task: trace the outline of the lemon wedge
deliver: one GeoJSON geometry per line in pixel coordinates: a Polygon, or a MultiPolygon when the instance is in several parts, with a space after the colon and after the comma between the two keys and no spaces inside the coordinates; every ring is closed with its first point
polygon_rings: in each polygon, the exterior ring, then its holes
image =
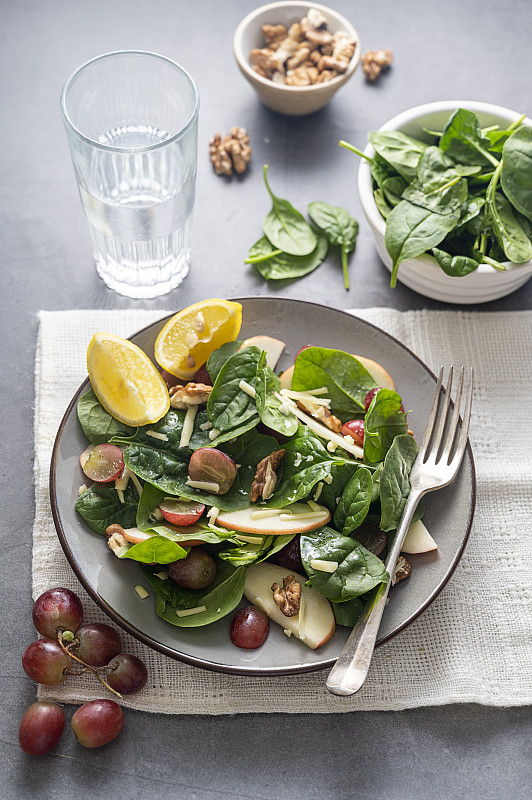
{"type": "Polygon", "coordinates": [[[216,298],[202,301],[189,306],[174,315],[163,327],[157,337],[154,350],[156,360],[163,369],[180,379],[189,380],[194,374],[207,360],[211,353],[223,344],[236,339],[240,330],[242,319],[242,306],[238,303],[216,298]]]}
{"type": "Polygon", "coordinates": [[[123,423],[133,427],[155,423],[163,417],[170,407],[168,390],[161,376],[153,363],[141,349],[130,341],[115,335],[97,331],[90,342],[87,353],[87,364],[89,376],[93,389],[103,407],[116,419],[123,423]]]}

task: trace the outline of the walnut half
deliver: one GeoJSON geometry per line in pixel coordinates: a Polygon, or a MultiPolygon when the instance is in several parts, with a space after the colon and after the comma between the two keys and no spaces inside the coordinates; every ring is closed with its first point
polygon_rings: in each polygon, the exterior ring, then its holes
{"type": "Polygon", "coordinates": [[[283,588],[277,582],[272,585],[271,589],[273,593],[273,598],[275,602],[280,608],[281,612],[288,617],[294,616],[299,612],[301,595],[301,585],[295,579],[293,574],[290,574],[283,579],[283,588]]]}
{"type": "Polygon", "coordinates": [[[211,161],[214,167],[216,174],[230,176],[234,172],[241,174],[246,170],[251,157],[250,141],[246,129],[239,127],[233,127],[230,133],[223,138],[218,132],[211,139],[209,143],[209,150],[211,161]]]}
{"type": "Polygon", "coordinates": [[[182,410],[187,410],[190,406],[206,404],[213,387],[202,383],[189,382],[184,386],[179,385],[170,388],[170,403],[171,407],[182,410]]]}
{"type": "Polygon", "coordinates": [[[261,497],[265,500],[271,497],[275,488],[277,481],[277,476],[276,472],[284,457],[285,453],[284,448],[273,452],[258,463],[253,483],[250,492],[250,498],[251,502],[255,502],[261,497]]]}
{"type": "Polygon", "coordinates": [[[371,82],[375,81],[381,73],[383,69],[387,68],[393,63],[393,56],[392,51],[382,49],[375,51],[368,51],[362,55],[362,67],[367,80],[371,82]]]}

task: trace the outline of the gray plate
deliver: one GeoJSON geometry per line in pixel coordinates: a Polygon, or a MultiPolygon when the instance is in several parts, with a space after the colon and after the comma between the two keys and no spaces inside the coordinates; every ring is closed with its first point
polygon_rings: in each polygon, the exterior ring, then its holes
{"type": "MultiPolygon", "coordinates": [[[[288,639],[277,625],[272,624],[267,642],[256,651],[244,651],[232,646],[229,637],[230,615],[216,623],[202,628],[179,629],[161,620],[155,613],[153,592],[134,563],[118,560],[110,553],[103,538],[90,530],[75,512],[74,505],[83,478],[78,457],[87,444],[76,416],[76,399],[89,387],[86,380],[74,397],[60,425],[53,452],[50,480],[52,510],[60,542],[75,573],[90,595],[111,618],[128,632],[149,646],[173,658],[207,669],[240,674],[291,674],[331,667],[350,631],[341,626],[326,645],[313,652],[295,638],[288,639]],[[133,589],[140,582],[150,591],[150,597],[141,601],[133,589]]],[[[407,409],[414,409],[408,420],[419,440],[425,428],[435,388],[436,377],[415,355],[396,340],[370,324],[343,312],[306,302],[268,297],[243,299],[243,322],[241,338],[264,333],[281,339],[288,344],[278,367],[287,368],[302,345],[312,344],[341,349],[375,359],[392,375],[407,409]]],[[[409,557],[413,567],[411,577],[392,589],[390,602],[384,613],[378,646],[400,632],[428,607],[450,577],[463,551],[471,527],[475,502],[475,476],[472,452],[469,447],[461,469],[452,486],[427,495],[425,522],[440,547],[437,551],[409,557]]],[[[166,318],[137,333],[132,339],[153,359],[153,344],[166,318]]]]}

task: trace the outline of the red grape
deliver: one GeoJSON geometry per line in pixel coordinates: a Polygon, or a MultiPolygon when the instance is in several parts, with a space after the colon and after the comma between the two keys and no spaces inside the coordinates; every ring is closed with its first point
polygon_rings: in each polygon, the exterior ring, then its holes
{"type": "Polygon", "coordinates": [[[75,651],[75,655],[81,659],[84,663],[94,667],[99,667],[107,665],[109,661],[120,653],[122,648],[120,638],[118,632],[107,624],[94,623],[82,625],[77,631],[76,637],[79,641],[79,645],[75,651]]]}
{"type": "Polygon", "coordinates": [[[365,406],[365,411],[367,412],[372,401],[374,397],[382,387],[376,387],[369,390],[366,395],[364,404],[365,406]]]}
{"type": "Polygon", "coordinates": [[[358,528],[352,532],[350,536],[364,546],[368,550],[378,556],[383,551],[387,544],[387,534],[376,525],[369,523],[364,523],[358,528]]]}
{"type": "Polygon", "coordinates": [[[161,370],[160,373],[166,385],[169,389],[174,386],[180,384],[184,383],[178,378],[165,370],[161,370]]]}
{"type": "Polygon", "coordinates": [[[21,748],[30,755],[43,755],[51,751],[57,744],[62,734],[65,723],[65,716],[61,707],[54,703],[46,701],[34,703],[27,708],[22,718],[19,729],[19,743],[21,748]]]}
{"type": "Polygon", "coordinates": [[[122,653],[113,658],[110,665],[111,669],[107,672],[106,681],[113,689],[121,694],[132,694],[141,690],[147,682],[147,670],[143,662],[133,655],[122,653]]]}
{"type": "Polygon", "coordinates": [[[71,667],[72,662],[69,656],[63,651],[58,642],[50,639],[40,639],[30,644],[24,653],[22,659],[23,669],[32,680],[45,685],[57,685],[63,682],[67,676],[65,671],[71,667]]]}
{"type": "Polygon", "coordinates": [[[230,637],[233,644],[242,649],[255,649],[263,645],[267,638],[269,633],[269,618],[263,610],[254,606],[248,606],[237,611],[232,620],[230,631],[230,637]]]}
{"type": "Polygon", "coordinates": [[[124,469],[124,462],[122,450],[118,446],[108,443],[104,443],[95,446],[82,467],[85,474],[89,479],[98,482],[109,482],[119,478],[124,469]]]}
{"type": "Polygon", "coordinates": [[[192,501],[183,501],[171,498],[166,498],[163,502],[159,504],[159,508],[165,520],[172,524],[180,526],[187,526],[192,524],[200,518],[205,509],[205,505],[201,503],[196,503],[192,501]]]}
{"type": "Polygon", "coordinates": [[[300,536],[297,535],[274,556],[278,564],[292,572],[303,573],[303,567],[300,552],[300,536]]]}
{"type": "Polygon", "coordinates": [[[68,630],[75,633],[83,621],[83,607],[81,601],[77,595],[69,589],[58,587],[44,592],[36,601],[33,607],[32,616],[35,627],[40,634],[48,638],[56,638],[58,630],[68,630]]]}
{"type": "Polygon", "coordinates": [[[232,459],[221,451],[215,448],[200,448],[193,453],[189,462],[188,471],[189,478],[194,481],[212,482],[218,484],[219,489],[215,494],[225,494],[230,488],[236,476],[237,471],[236,466],[232,459]]]}
{"type": "Polygon", "coordinates": [[[208,586],[214,579],[216,575],[216,565],[213,558],[206,551],[199,547],[193,547],[185,558],[168,564],[168,575],[173,582],[184,588],[191,589],[202,589],[208,586]]]}
{"type": "Polygon", "coordinates": [[[201,383],[208,386],[213,386],[212,380],[208,372],[206,364],[203,364],[197,371],[194,376],[194,383],[201,383]]]}
{"type": "Polygon", "coordinates": [[[364,438],[364,420],[354,419],[342,424],[341,433],[344,436],[350,435],[355,444],[361,447],[363,446],[364,438]]]}
{"type": "Polygon", "coordinates": [[[71,721],[71,726],[80,744],[89,748],[99,747],[108,743],[118,736],[124,725],[124,716],[122,710],[116,702],[108,699],[100,699],[85,703],[76,710],[71,721]]]}

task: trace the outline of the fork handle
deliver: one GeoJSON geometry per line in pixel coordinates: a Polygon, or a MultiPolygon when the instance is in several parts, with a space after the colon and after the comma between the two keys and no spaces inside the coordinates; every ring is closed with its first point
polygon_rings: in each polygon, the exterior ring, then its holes
{"type": "Polygon", "coordinates": [[[387,582],[380,584],[375,594],[368,603],[362,615],[354,627],[336,663],[329,674],[326,685],[331,693],[341,696],[353,695],[362,687],[368,672],[391,582],[391,577],[416,508],[421,497],[425,492],[412,490],[409,495],[386,561],[386,568],[390,576],[387,582]]]}

